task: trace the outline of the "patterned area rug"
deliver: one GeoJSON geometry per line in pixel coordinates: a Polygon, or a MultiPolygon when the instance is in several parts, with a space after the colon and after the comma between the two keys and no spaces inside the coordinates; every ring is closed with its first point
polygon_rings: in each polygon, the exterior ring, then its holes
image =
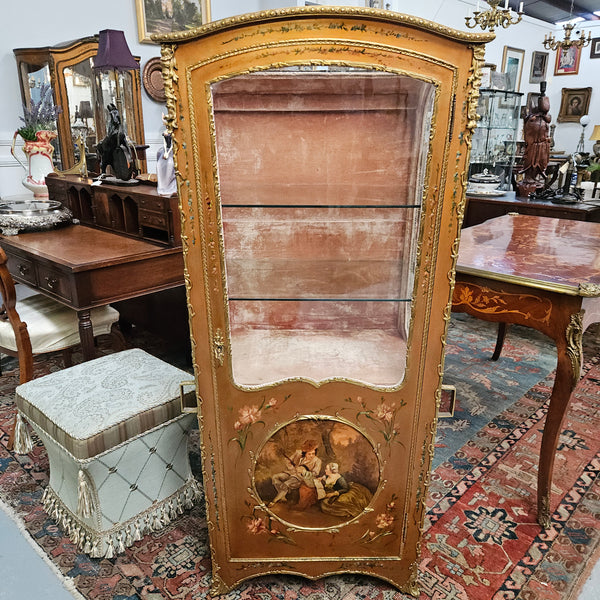
{"type": "MultiPolygon", "coordinates": [[[[589,330],[584,337],[585,365],[565,422],[556,462],[552,503],[552,527],[543,533],[535,520],[537,458],[549,393],[553,382],[554,351],[550,342],[518,327],[510,330],[501,361],[489,362],[495,340],[495,326],[453,314],[446,364],[445,382],[457,385],[458,405],[454,418],[441,424],[424,534],[420,568],[421,600],[573,600],[587,573],[586,566],[598,558],[600,547],[600,447],[598,403],[600,399],[600,329],[589,330]]],[[[197,506],[160,532],[147,536],[117,558],[97,560],[79,553],[41,508],[41,496],[48,479],[48,464],[44,447],[40,442],[29,456],[15,456],[6,449],[8,426],[14,413],[12,398],[18,373],[6,370],[0,380],[0,498],[10,506],[36,544],[87,600],[144,600],[209,598],[210,566],[206,525],[202,506],[197,506]]],[[[313,582],[289,576],[257,578],[220,597],[226,600],[402,600],[409,598],[384,583],[364,576],[340,575],[313,582]]],[[[173,363],[182,360],[149,336],[138,336],[129,341],[173,363]]],[[[42,361],[38,374],[58,369],[56,357],[42,361]]],[[[197,435],[192,444],[193,469],[199,474],[197,435]]]]}

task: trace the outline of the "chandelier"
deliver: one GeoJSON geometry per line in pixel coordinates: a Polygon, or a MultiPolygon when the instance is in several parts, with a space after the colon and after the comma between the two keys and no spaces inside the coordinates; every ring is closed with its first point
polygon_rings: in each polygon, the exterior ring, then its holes
{"type": "Polygon", "coordinates": [[[523,2],[521,2],[517,13],[512,13],[507,0],[505,0],[504,7],[499,9],[501,0],[486,0],[487,4],[492,8],[484,11],[479,11],[479,0],[478,0],[476,9],[472,16],[465,17],[466,27],[473,28],[479,25],[483,31],[489,29],[491,33],[498,27],[506,28],[511,25],[517,24],[521,21],[523,13],[523,2]]]}
{"type": "MultiPolygon", "coordinates": [[[[571,35],[576,23],[566,22],[563,26],[565,32],[564,35],[564,39],[561,41],[556,40],[553,34],[546,34],[543,44],[546,49],[551,50],[556,50],[560,48],[567,50],[572,47],[584,47],[591,43],[591,32],[588,31],[587,39],[584,31],[581,31],[579,39],[571,39],[571,35]]],[[[573,0],[571,0],[570,13],[569,21],[572,21],[573,5],[573,0]]],[[[580,32],[577,30],[576,34],[580,32]]]]}
{"type": "Polygon", "coordinates": [[[564,40],[560,41],[556,40],[553,34],[546,34],[543,44],[546,49],[551,50],[556,50],[559,48],[567,49],[571,47],[584,47],[591,43],[591,32],[588,31],[587,39],[584,31],[581,31],[580,37],[576,39],[571,39],[571,33],[575,26],[575,23],[566,23],[563,27],[565,32],[564,36],[564,40]]]}

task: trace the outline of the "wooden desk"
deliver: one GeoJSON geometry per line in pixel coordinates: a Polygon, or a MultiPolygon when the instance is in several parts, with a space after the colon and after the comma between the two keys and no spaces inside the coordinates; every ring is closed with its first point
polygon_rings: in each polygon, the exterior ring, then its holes
{"type": "Polygon", "coordinates": [[[453,301],[453,311],[466,313],[484,320],[529,326],[545,334],[554,341],[557,351],[557,370],[542,438],[538,476],[538,520],[543,527],[550,526],[550,495],[554,458],[562,422],[571,394],[579,379],[582,354],[582,336],[587,326],[600,320],[600,224],[588,222],[521,215],[506,215],[462,231],[453,301]]]}
{"type": "Polygon", "coordinates": [[[535,201],[519,197],[515,197],[513,193],[508,192],[505,196],[484,198],[467,195],[467,207],[465,212],[464,227],[471,227],[487,220],[513,212],[521,214],[587,221],[600,222],[600,202],[590,203],[582,202],[574,204],[556,204],[549,201],[535,201]]]}
{"type": "Polygon", "coordinates": [[[91,308],[183,285],[183,260],[181,247],[170,247],[105,231],[82,225],[71,225],[64,228],[44,232],[26,233],[13,236],[0,236],[0,244],[8,256],[8,267],[15,280],[23,283],[75,309],[78,315],[80,335],[84,360],[92,358],[95,354],[90,315],[91,308]]]}

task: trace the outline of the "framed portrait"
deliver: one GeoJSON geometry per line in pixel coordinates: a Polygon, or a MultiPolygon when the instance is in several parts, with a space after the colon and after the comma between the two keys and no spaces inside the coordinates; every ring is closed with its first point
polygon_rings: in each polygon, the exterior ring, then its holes
{"type": "Polygon", "coordinates": [[[584,88],[563,88],[561,91],[562,96],[560,110],[557,118],[557,122],[579,122],[581,116],[588,114],[592,90],[591,86],[584,88]]]}
{"type": "Polygon", "coordinates": [[[519,92],[520,86],[525,52],[524,50],[507,46],[504,46],[502,65],[502,70],[507,76],[507,90],[519,92]]]}
{"type": "Polygon", "coordinates": [[[581,48],[576,46],[571,46],[567,48],[559,48],[556,52],[556,57],[554,75],[561,75],[578,74],[579,66],[581,55],[581,48]]]}
{"type": "Polygon", "coordinates": [[[210,21],[210,0],[186,0],[186,10],[181,10],[181,3],[173,0],[135,0],[138,26],[139,41],[143,43],[153,43],[149,36],[153,34],[167,34],[194,28],[210,21]]]}
{"type": "Polygon", "coordinates": [[[532,55],[529,83],[539,83],[545,80],[546,77],[549,53],[545,52],[534,51],[532,55]]]}
{"type": "Polygon", "coordinates": [[[590,58],[600,58],[600,37],[597,37],[592,39],[591,43],[590,58]]]}

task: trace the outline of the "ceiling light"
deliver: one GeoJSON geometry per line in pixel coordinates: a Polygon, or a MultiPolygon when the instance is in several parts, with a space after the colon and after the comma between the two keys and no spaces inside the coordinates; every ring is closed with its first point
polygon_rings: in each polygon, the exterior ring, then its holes
{"type": "Polygon", "coordinates": [[[478,0],[476,9],[472,16],[465,17],[466,27],[473,28],[479,25],[483,31],[489,29],[490,32],[494,32],[495,28],[500,26],[506,28],[511,25],[517,24],[521,21],[523,13],[523,2],[520,3],[518,12],[511,14],[511,10],[509,6],[509,0],[504,0],[504,8],[498,8],[502,0],[486,0],[486,2],[491,8],[484,11],[480,11],[479,6],[480,4],[478,0]]]}

